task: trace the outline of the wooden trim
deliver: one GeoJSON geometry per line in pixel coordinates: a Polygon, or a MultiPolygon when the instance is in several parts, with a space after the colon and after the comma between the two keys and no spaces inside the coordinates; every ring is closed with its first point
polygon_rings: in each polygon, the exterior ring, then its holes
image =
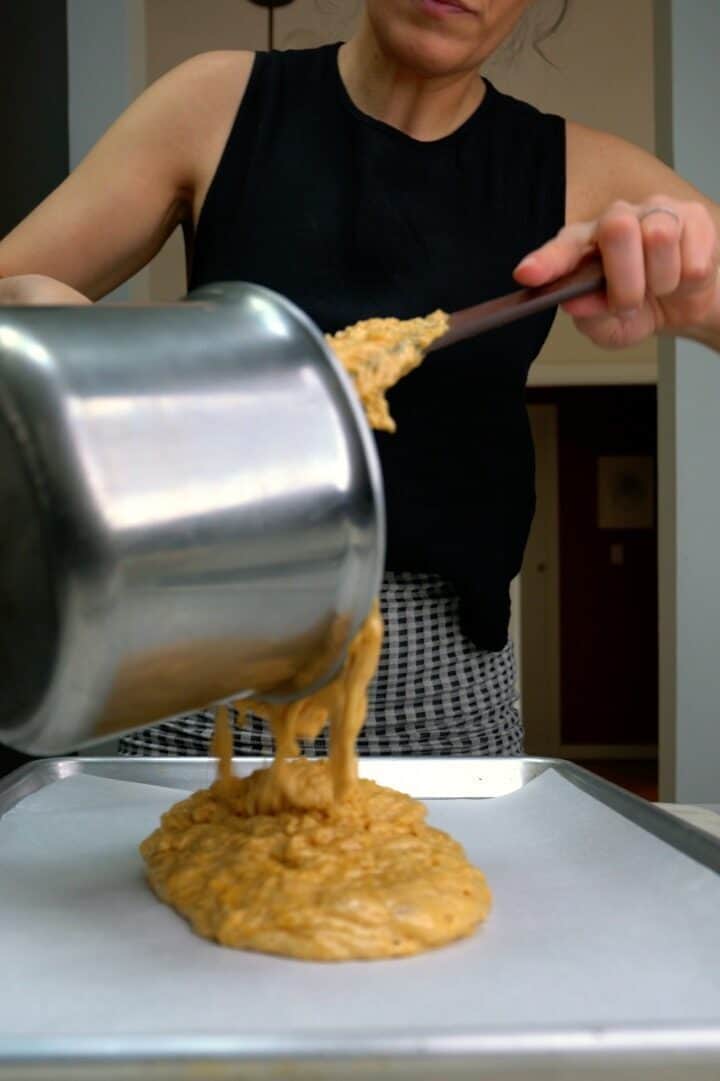
{"type": "Polygon", "coordinates": [[[656,760],[658,756],[658,748],[656,744],[636,745],[610,744],[606,745],[576,744],[560,744],[558,757],[571,760],[586,759],[590,760],[599,759],[651,759],[656,760]]]}
{"type": "Polygon", "coordinates": [[[521,629],[523,673],[523,716],[528,754],[557,755],[560,742],[560,644],[557,432],[558,410],[555,404],[532,404],[528,410],[535,445],[536,467],[537,510],[527,545],[521,578],[523,607],[521,629]]]}
{"type": "Polygon", "coordinates": [[[531,367],[528,382],[528,387],[563,386],[651,385],[658,382],[658,364],[651,362],[604,362],[600,361],[556,364],[539,362],[531,367]]]}

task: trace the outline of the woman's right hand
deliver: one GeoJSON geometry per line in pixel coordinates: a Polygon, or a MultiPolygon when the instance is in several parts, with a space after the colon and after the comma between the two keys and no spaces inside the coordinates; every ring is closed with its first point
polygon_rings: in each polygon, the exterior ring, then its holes
{"type": "Polygon", "coordinates": [[[86,296],[62,282],[47,276],[32,274],[28,274],[0,279],[0,306],[29,305],[86,305],[92,303],[86,296]]]}

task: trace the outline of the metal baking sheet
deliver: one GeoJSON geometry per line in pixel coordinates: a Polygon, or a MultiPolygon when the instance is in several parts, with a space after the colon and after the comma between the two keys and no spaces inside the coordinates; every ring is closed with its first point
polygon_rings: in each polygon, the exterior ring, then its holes
{"type": "MultiPolygon", "coordinates": [[[[375,980],[376,1023],[324,1029],[319,1020],[307,1032],[289,1025],[285,1013],[262,1031],[243,1027],[242,1008],[231,1030],[209,1024],[201,1007],[213,988],[198,986],[199,1005],[196,1026],[179,1033],[153,1015],[145,1031],[126,1034],[112,1022],[104,1032],[95,1021],[92,1031],[65,1035],[52,1026],[53,1003],[49,1001],[47,1030],[17,1033],[2,1018],[16,1016],[18,996],[32,996],[32,982],[18,977],[17,968],[0,970],[0,1078],[17,1080],[168,1078],[300,1079],[429,1078],[437,1079],[551,1077],[557,1081],[597,1081],[601,1078],[719,1080],[720,1065],[720,982],[710,977],[706,1011],[679,1008],[689,986],[671,986],[676,974],[667,971],[668,987],[678,998],[677,1016],[666,1014],[661,1024],[602,1020],[579,1024],[542,1006],[542,1023],[517,1022],[509,1008],[502,1024],[484,1022],[482,1005],[489,984],[498,983],[498,968],[483,950],[482,930],[474,947],[459,945],[414,961],[351,966],[358,986],[375,980]],[[395,999],[405,980],[427,982],[426,1002],[437,994],[437,1019],[420,1029],[394,1019],[395,999]],[[468,964],[461,969],[465,995],[477,995],[477,1024],[454,1027],[444,997],[451,967],[466,955],[468,964]]],[[[429,801],[430,819],[451,830],[468,846],[468,822],[483,824],[482,800],[531,796],[534,779],[547,786],[560,778],[578,811],[578,826],[568,825],[567,838],[580,845],[583,812],[604,807],[607,837],[613,837],[619,863],[625,830],[659,839],[670,876],[694,875],[693,884],[710,890],[720,869],[720,842],[577,767],[548,759],[365,759],[362,773],[429,801]]],[[[0,816],[64,777],[107,778],[121,805],[123,792],[149,793],[158,804],[173,802],[177,794],[162,789],[186,791],[206,785],[214,775],[214,763],[206,759],[68,758],[30,764],[0,783],[0,816]]],[[[271,1003],[291,976],[299,995],[312,994],[315,981],[319,1011],[325,983],[330,989],[339,976],[316,976],[344,966],[310,966],[218,949],[180,931],[178,940],[237,970],[239,1003],[249,978],[259,980],[250,989],[271,1003]],[[276,980],[277,994],[260,980],[261,971],[276,980]]],[[[57,999],[85,993],[71,966],[57,978],[57,999]]],[[[138,987],[146,990],[157,974],[143,955],[133,959],[138,987]]],[[[703,979],[720,970],[714,939],[708,937],[708,953],[700,961],[703,979]]],[[[351,983],[346,986],[348,1017],[357,1019],[363,994],[351,983]]],[[[502,884],[497,855],[492,870],[479,855],[474,859],[488,871],[492,886],[502,884]]],[[[109,913],[108,935],[127,929],[121,913],[109,913]]],[[[632,931],[633,912],[612,921],[621,936],[632,931]]],[[[545,950],[543,911],[537,911],[537,949],[545,950]]],[[[151,917],[183,923],[152,901],[151,917]]],[[[563,961],[549,949],[546,964],[557,965],[557,980],[563,980],[563,961]]],[[[529,818],[543,817],[526,801],[518,831],[529,818]]],[[[28,958],[27,972],[42,971],[43,958],[28,958]]],[[[256,760],[235,760],[238,772],[256,768],[256,760]]],[[[0,875],[10,872],[0,843],[0,875]]],[[[44,872],[39,859],[36,889],[42,892],[44,872]]],[[[78,836],[82,838],[83,815],[77,812],[78,836]]],[[[78,969],[87,971],[88,958],[79,958],[78,969]]],[[[692,942],[702,945],[702,927],[692,942]]],[[[529,881],[532,861],[526,850],[529,881]]],[[[108,970],[106,980],[121,979],[108,970]]],[[[659,949],[664,928],[657,928],[659,949]]],[[[621,961],[624,943],[617,943],[621,961]]]]}

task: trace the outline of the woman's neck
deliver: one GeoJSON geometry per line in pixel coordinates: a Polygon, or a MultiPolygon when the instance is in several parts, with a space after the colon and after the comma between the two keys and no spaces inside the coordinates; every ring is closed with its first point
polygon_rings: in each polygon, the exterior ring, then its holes
{"type": "Polygon", "coordinates": [[[376,39],[368,20],[364,17],[356,34],[339,51],[340,74],[349,96],[358,109],[420,141],[433,141],[444,137],[460,127],[478,107],[485,94],[485,84],[477,72],[471,71],[436,77],[424,77],[402,66],[382,50],[376,39]]]}

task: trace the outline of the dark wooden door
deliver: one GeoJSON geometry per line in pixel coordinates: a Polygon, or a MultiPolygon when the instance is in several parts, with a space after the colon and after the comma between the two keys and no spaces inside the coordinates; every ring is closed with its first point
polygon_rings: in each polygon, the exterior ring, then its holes
{"type": "Polygon", "coordinates": [[[658,684],[657,539],[654,487],[656,460],[656,399],[654,387],[617,387],[609,388],[567,388],[553,393],[558,409],[558,485],[559,489],[561,734],[563,744],[653,744],[657,741],[658,684]]]}

